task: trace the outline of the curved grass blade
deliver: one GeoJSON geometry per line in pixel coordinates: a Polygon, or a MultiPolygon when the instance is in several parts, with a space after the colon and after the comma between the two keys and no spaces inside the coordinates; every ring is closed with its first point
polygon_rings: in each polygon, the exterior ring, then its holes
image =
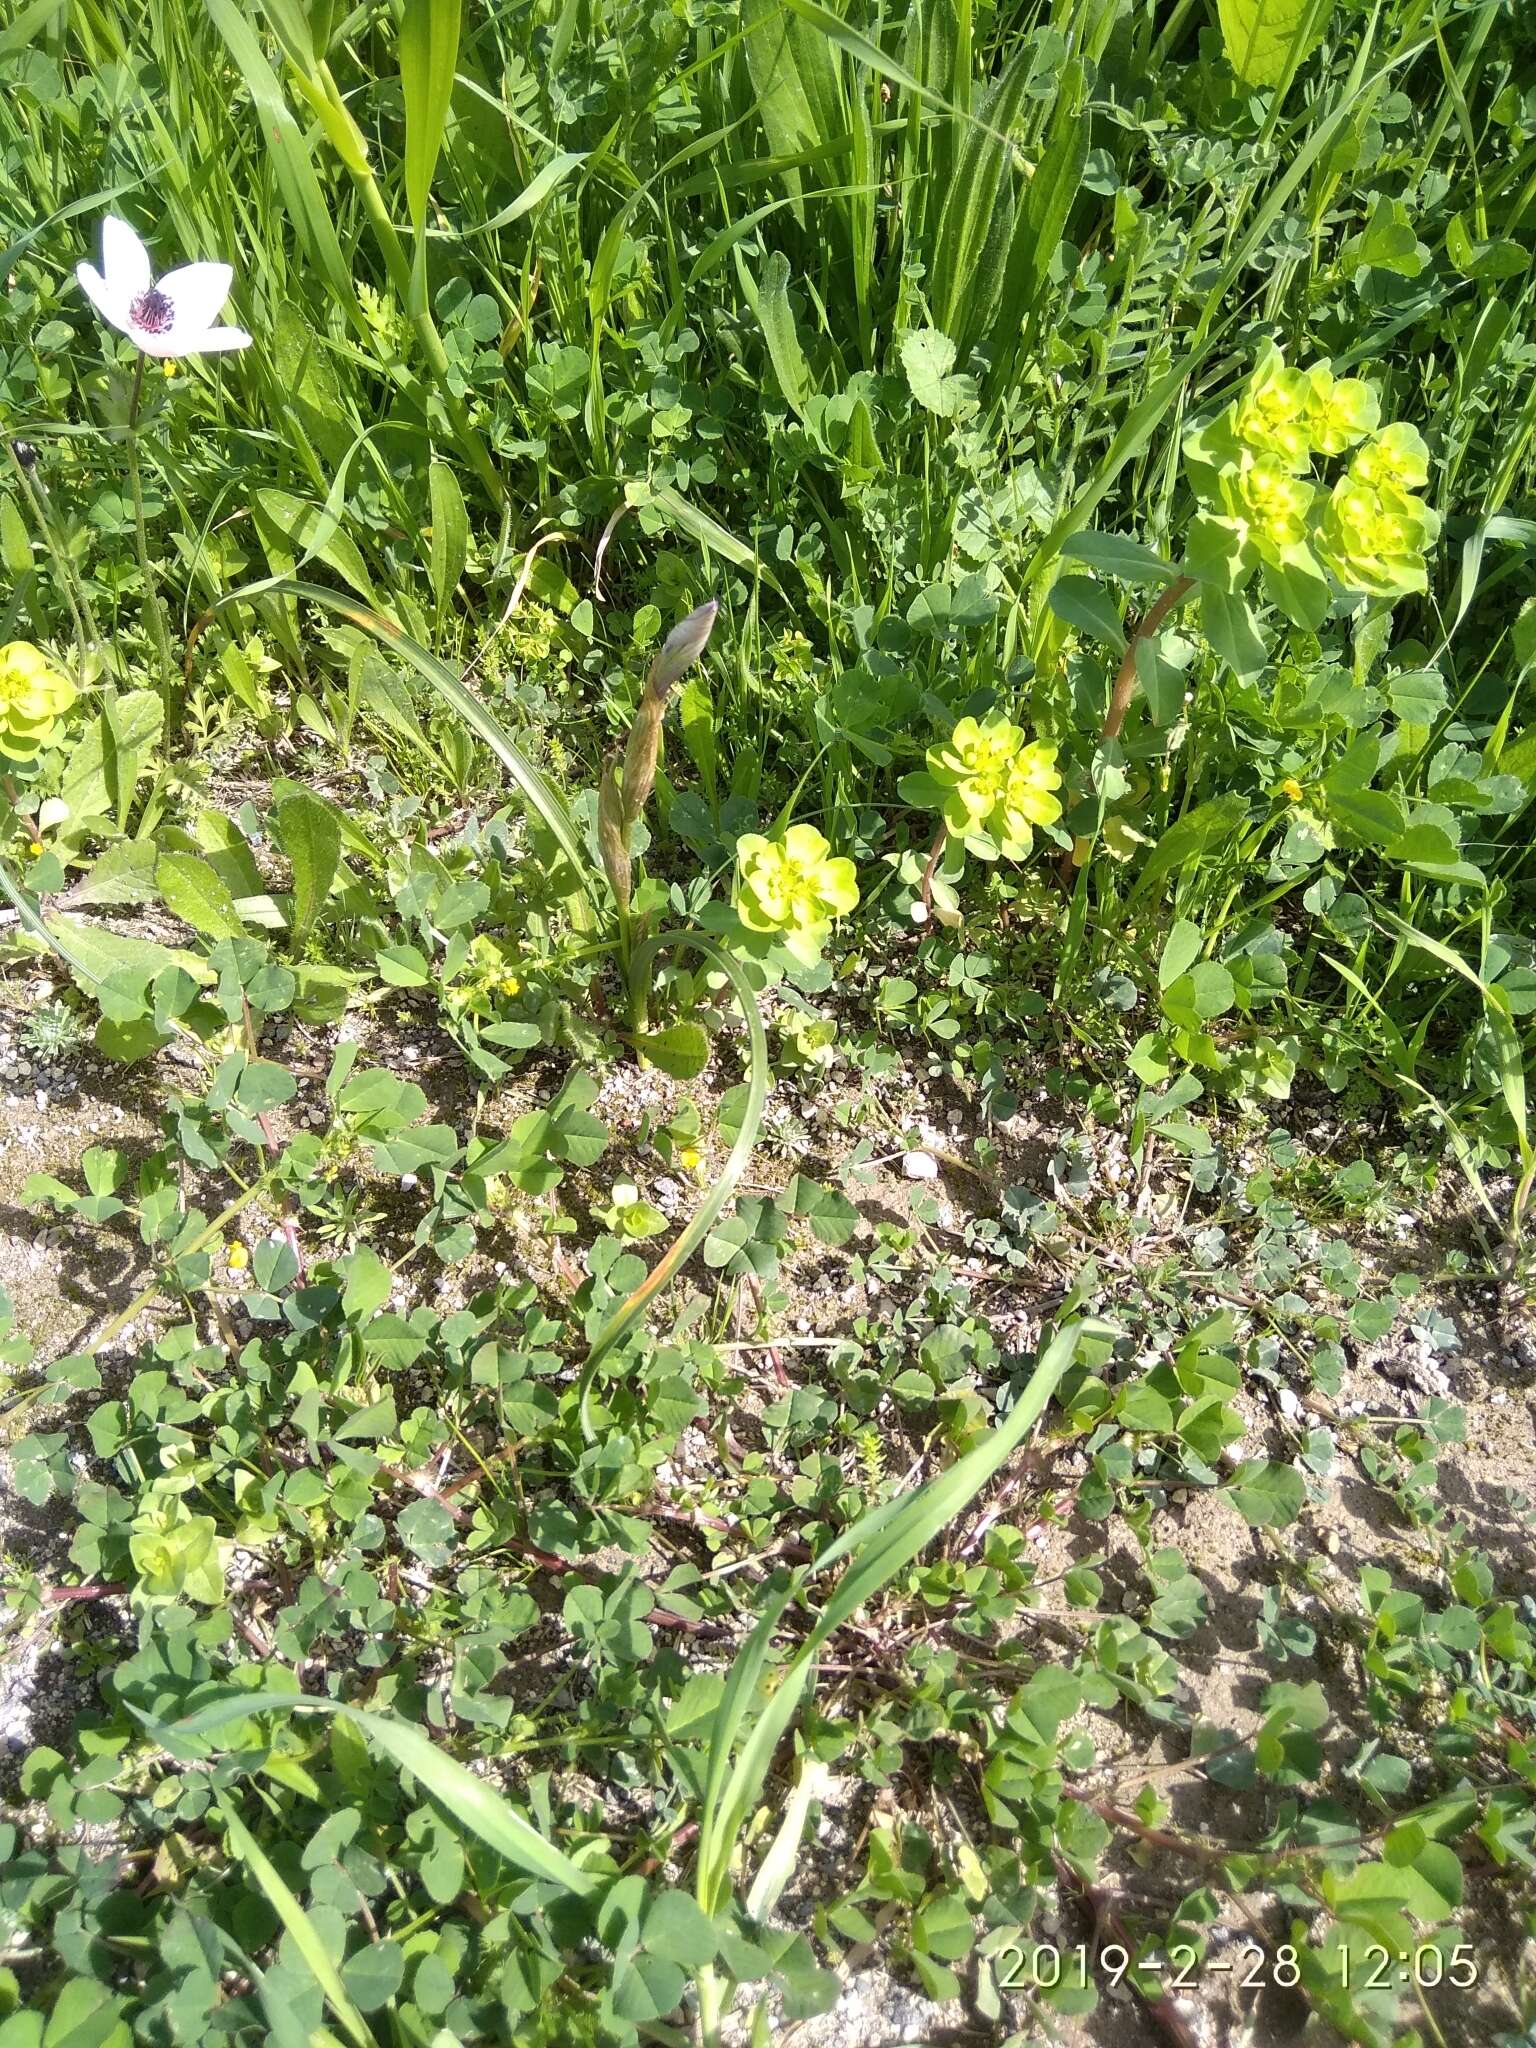
{"type": "Polygon", "coordinates": [[[1001,1467],[1038,1420],[1075,1355],[1088,1324],[1078,1320],[1057,1330],[1041,1351],[1030,1378],[1006,1417],[983,1440],[915,1493],[889,1502],[861,1517],[817,1561],[780,1587],[734,1662],[714,1723],[701,1814],[695,1893],[703,1910],[712,1915],[727,1903],[732,1847],[760,1795],[776,1750],[813,1681],[820,1649],[835,1629],[872,1598],[953,1520],[1001,1467]],[[787,1665],[776,1671],[771,1691],[766,1684],[773,1635],[786,1606],[831,1565],[850,1555],[853,1560],[822,1607],[815,1625],[787,1665]]]}
{"type": "Polygon", "coordinates": [[[215,1797],[232,1849],[249,1870],[355,2048],[377,2048],[374,2037],[350,1999],[326,1943],[297,1898],[226,1799],[217,1793],[215,1797]]]}
{"type": "Polygon", "coordinates": [[[296,120],[277,77],[265,57],[258,34],[234,0],[205,0],[207,10],[247,87],[270,155],[284,206],[326,280],[334,301],[367,339],[369,332],[353,283],[351,267],[343,255],[331,212],[296,120]]]}
{"type": "Polygon", "coordinates": [[[590,1416],[590,1399],[596,1373],[604,1358],[631,1330],[660,1290],[679,1272],[716,1223],[751,1156],[770,1086],[766,1036],[756,995],[741,966],[715,942],[699,933],[676,931],[655,936],[636,948],[630,968],[636,979],[647,976],[660,953],[689,945],[701,953],[728,978],[747,1026],[749,1045],[747,1100],[737,1137],[719,1176],[688,1223],[640,1285],[614,1310],[592,1341],[578,1381],[580,1421],[584,1438],[590,1443],[596,1439],[590,1416]]]}
{"type": "Polygon", "coordinates": [[[452,1819],[462,1824],[525,1876],[580,1896],[590,1892],[604,1880],[586,1871],[546,1839],[505,1798],[442,1751],[411,1723],[322,1697],[302,1695],[269,1688],[224,1697],[174,1723],[160,1723],[145,1715],[139,1716],[150,1733],[174,1755],[186,1755],[185,1744],[226,1725],[257,1713],[302,1711],[332,1714],[348,1721],[393,1762],[411,1774],[452,1819]]]}
{"type": "Polygon", "coordinates": [[[199,628],[225,607],[266,594],[287,595],[322,606],[374,636],[381,644],[397,652],[442,698],[501,761],[522,797],[554,837],[589,902],[596,900],[597,879],[584,842],[562,797],[519,749],[496,718],[465,685],[450,666],[424,648],[390,618],[334,590],[283,576],[248,584],[224,596],[198,623],[199,628]]]}

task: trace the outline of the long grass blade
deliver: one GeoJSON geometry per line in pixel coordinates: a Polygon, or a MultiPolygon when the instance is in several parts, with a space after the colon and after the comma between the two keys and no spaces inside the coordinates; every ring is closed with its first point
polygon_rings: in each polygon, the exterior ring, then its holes
{"type": "Polygon", "coordinates": [[[205,623],[227,606],[268,594],[286,595],[322,606],[364,630],[396,653],[424,679],[501,761],[523,799],[549,830],[572,869],[576,883],[590,904],[597,900],[599,884],[583,840],[562,797],[518,747],[492,713],[469,691],[451,667],[419,644],[396,621],[330,589],[279,576],[241,587],[221,598],[199,624],[205,623]]]}
{"type": "Polygon", "coordinates": [[[409,217],[418,237],[425,228],[431,183],[448,122],[461,30],[461,0],[406,0],[399,38],[399,60],[405,119],[404,173],[409,217]]]}
{"type": "Polygon", "coordinates": [[[1007,1416],[976,1446],[915,1493],[870,1511],[833,1543],[818,1562],[776,1593],[736,1660],[715,1719],[702,1802],[696,1883],[699,1903],[709,1914],[720,1910],[727,1896],[731,1849],[764,1784],[776,1750],[811,1685],[821,1647],[839,1626],[913,1560],[992,1478],[1039,1419],[1073,1359],[1088,1323],[1070,1322],[1055,1332],[1040,1354],[1032,1374],[1007,1416]],[[847,1556],[853,1561],[823,1605],[815,1626],[769,1690],[766,1681],[772,1639],[785,1608],[810,1582],[847,1556]]]}
{"type": "Polygon", "coordinates": [[[349,1997],[327,1945],[300,1902],[226,1799],[216,1794],[216,1802],[225,1825],[228,1840],[236,1855],[246,1865],[355,2048],[376,2048],[374,2037],[349,1997]]]}
{"type": "Polygon", "coordinates": [[[228,1695],[171,1724],[140,1715],[149,1733],[174,1755],[187,1757],[208,1733],[261,1712],[312,1712],[334,1715],[354,1725],[374,1747],[411,1775],[441,1805],[448,1817],[461,1823],[523,1875],[577,1895],[588,1894],[602,1882],[553,1845],[500,1794],[438,1748],[412,1723],[326,1698],[266,1688],[228,1695]]]}
{"type": "Polygon", "coordinates": [[[302,135],[278,79],[264,55],[258,35],[234,0],[203,0],[209,14],[230,53],[252,99],[287,212],[325,278],[333,298],[366,338],[372,340],[333,223],[331,206],[322,191],[302,135]]]}

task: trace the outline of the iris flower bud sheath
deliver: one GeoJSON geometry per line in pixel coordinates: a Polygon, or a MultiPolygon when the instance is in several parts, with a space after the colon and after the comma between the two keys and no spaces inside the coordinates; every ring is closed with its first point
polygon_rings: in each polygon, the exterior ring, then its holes
{"type": "Polygon", "coordinates": [[[631,897],[632,873],[627,844],[628,835],[624,825],[618,765],[611,761],[604,761],[599,786],[597,827],[599,847],[605,870],[622,913],[627,913],[631,897]]]}
{"type": "Polygon", "coordinates": [[[654,662],[632,726],[625,753],[622,778],[622,822],[625,846],[654,786],[665,703],[672,688],[702,654],[708,642],[719,608],[713,599],[690,614],[669,634],[654,662]]]}

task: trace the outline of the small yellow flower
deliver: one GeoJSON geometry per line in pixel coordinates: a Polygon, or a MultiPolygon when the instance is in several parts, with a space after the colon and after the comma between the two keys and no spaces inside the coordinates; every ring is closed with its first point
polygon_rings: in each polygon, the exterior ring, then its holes
{"type": "Polygon", "coordinates": [[[37,857],[42,855],[44,851],[43,843],[40,840],[34,839],[29,843],[29,854],[33,857],[37,857]]]}
{"type": "Polygon", "coordinates": [[[1306,423],[1313,448],[1326,455],[1340,455],[1375,431],[1380,421],[1380,403],[1374,386],[1359,378],[1335,378],[1330,365],[1321,362],[1307,371],[1306,423]]]}
{"type": "Polygon", "coordinates": [[[1428,481],[1429,453],[1427,445],[1414,427],[1406,422],[1394,422],[1384,428],[1355,455],[1351,466],[1353,475],[1373,488],[1392,486],[1403,493],[1421,489],[1428,481]]]}
{"type": "Polygon", "coordinates": [[[1304,791],[1300,782],[1292,777],[1287,777],[1280,786],[1281,792],[1292,804],[1298,804],[1303,801],[1304,791]]]}
{"type": "Polygon", "coordinates": [[[16,640],[0,648],[0,752],[14,759],[28,760],[50,739],[58,718],[77,700],[75,687],[34,644],[16,640]]]}
{"type": "Polygon", "coordinates": [[[507,997],[515,996],[520,990],[522,985],[519,978],[514,975],[509,975],[502,978],[499,984],[500,992],[507,997]]]}
{"type": "Polygon", "coordinates": [[[162,368],[164,376],[169,379],[178,374],[179,364],[173,359],[167,358],[162,360],[162,368]]]}
{"type": "Polygon", "coordinates": [[[693,1145],[686,1145],[679,1148],[677,1155],[678,1161],[682,1168],[689,1173],[696,1173],[700,1166],[702,1158],[700,1149],[693,1145]]]}
{"type": "Polygon", "coordinates": [[[1256,457],[1266,458],[1293,472],[1306,468],[1311,452],[1309,421],[1310,386],[1307,374],[1287,367],[1279,350],[1271,347],[1259,361],[1243,392],[1232,408],[1232,428],[1239,442],[1256,457]]]}
{"type": "Polygon", "coordinates": [[[242,1242],[236,1241],[230,1245],[227,1254],[227,1265],[230,1270],[236,1272],[244,1270],[250,1264],[250,1253],[242,1242]]]}
{"type": "Polygon", "coordinates": [[[781,935],[788,950],[806,966],[817,962],[834,918],[850,913],[860,900],[855,867],[851,859],[830,856],[828,840],[811,825],[791,825],[779,839],[750,833],[737,840],[738,889],[736,910],[747,929],[781,935]]]}
{"type": "Polygon", "coordinates": [[[1022,858],[1031,849],[1033,825],[1054,823],[1063,813],[1055,792],[1062,784],[1055,770],[1056,748],[1027,741],[1023,730],[994,711],[983,722],[969,716],[958,721],[947,742],[927,750],[927,770],[945,792],[943,815],[948,829],[963,836],[986,831],[1009,858],[1022,858]]]}

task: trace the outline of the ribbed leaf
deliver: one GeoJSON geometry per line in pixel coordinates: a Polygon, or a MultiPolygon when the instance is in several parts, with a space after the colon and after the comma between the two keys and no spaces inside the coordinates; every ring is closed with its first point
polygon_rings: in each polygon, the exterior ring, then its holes
{"type": "Polygon", "coordinates": [[[463,494],[454,471],[443,461],[433,461],[428,475],[431,524],[429,567],[439,626],[464,571],[468,548],[468,520],[463,494]]]}
{"type": "Polygon", "coordinates": [[[811,382],[808,366],[802,350],[788,293],[790,270],[788,259],[781,251],[774,251],[766,262],[758,296],[758,312],[774,373],[784,398],[798,417],[803,419],[811,382]]]}
{"type": "Polygon", "coordinates": [[[1075,59],[1064,68],[1041,157],[1019,203],[995,325],[994,385],[1012,361],[1023,325],[1034,313],[1079,190],[1088,152],[1091,129],[1085,110],[1086,88],[1083,66],[1075,59]]]}
{"type": "Polygon", "coordinates": [[[963,346],[985,334],[1002,289],[1002,268],[1012,224],[1014,166],[1019,154],[1010,138],[1037,57],[1032,43],[1025,42],[980,104],[977,122],[969,127],[960,148],[958,166],[939,220],[933,253],[930,304],[936,326],[963,346]]]}
{"type": "MultiPolygon", "coordinates": [[[[772,150],[781,157],[817,149],[846,136],[836,47],[818,28],[798,18],[778,0],[745,0],[742,14],[748,68],[757,97],[759,117],[772,150]]],[[[797,196],[801,189],[799,171],[787,171],[783,182],[797,196]]]]}
{"type": "Polygon", "coordinates": [[[424,229],[431,182],[447,126],[461,31],[461,0],[406,0],[398,44],[405,117],[404,171],[409,215],[418,236],[424,229]]]}
{"type": "Polygon", "coordinates": [[[341,862],[341,828],[334,811],[323,799],[309,791],[301,789],[275,805],[272,815],[275,835],[290,864],[293,878],[293,927],[295,940],[308,931],[327,898],[341,862]]]}

